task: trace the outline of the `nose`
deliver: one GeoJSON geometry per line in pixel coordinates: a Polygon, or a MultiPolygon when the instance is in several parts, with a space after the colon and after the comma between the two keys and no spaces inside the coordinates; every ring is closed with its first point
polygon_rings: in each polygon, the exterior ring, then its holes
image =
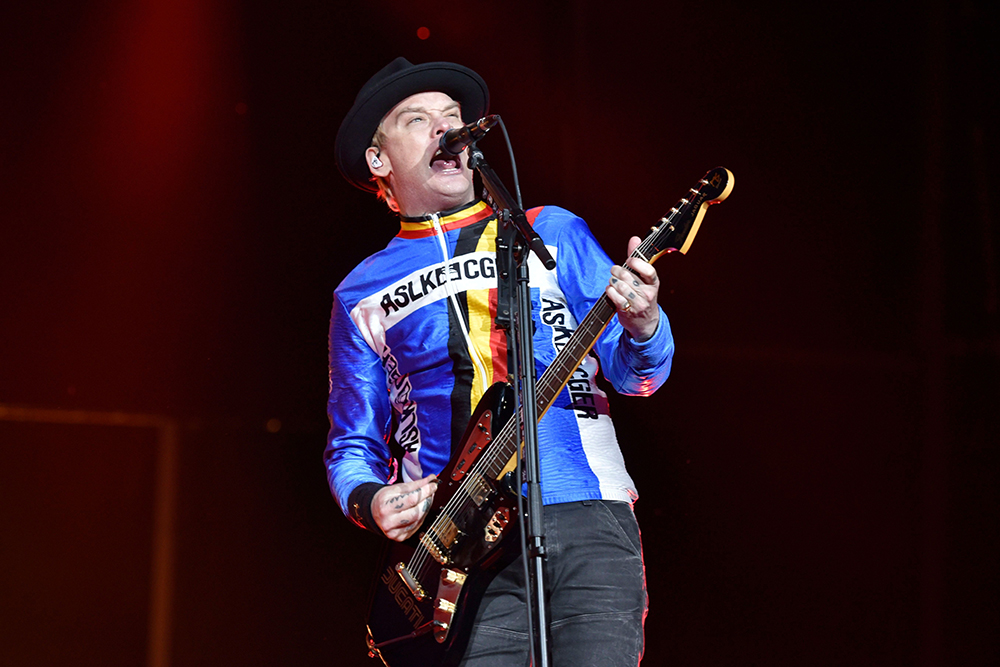
{"type": "Polygon", "coordinates": [[[440,136],[452,128],[452,120],[449,116],[441,115],[436,115],[433,124],[434,136],[440,136]]]}

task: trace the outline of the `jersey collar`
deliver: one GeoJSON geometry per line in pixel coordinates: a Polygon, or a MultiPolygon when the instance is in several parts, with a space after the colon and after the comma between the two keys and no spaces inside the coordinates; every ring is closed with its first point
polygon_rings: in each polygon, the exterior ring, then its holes
{"type": "MultiPolygon", "coordinates": [[[[494,215],[492,208],[482,201],[476,201],[457,208],[441,212],[437,214],[439,225],[444,232],[461,228],[488,218],[494,215]]],[[[428,215],[417,217],[407,217],[401,216],[400,231],[397,236],[401,238],[410,239],[429,237],[436,234],[436,228],[433,222],[433,216],[428,215]]]]}

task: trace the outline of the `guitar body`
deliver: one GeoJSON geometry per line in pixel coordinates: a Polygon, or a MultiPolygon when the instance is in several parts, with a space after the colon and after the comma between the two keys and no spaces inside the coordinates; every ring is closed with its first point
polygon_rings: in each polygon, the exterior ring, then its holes
{"type": "MultiPolygon", "coordinates": [[[[522,441],[515,430],[513,389],[500,382],[484,393],[460,442],[454,449],[448,466],[440,473],[434,500],[420,533],[404,542],[388,542],[377,571],[370,602],[368,643],[370,656],[379,658],[389,667],[432,667],[457,665],[462,659],[482,595],[495,574],[520,554],[517,508],[520,483],[511,483],[513,465],[522,441]]],[[[733,175],[720,166],[707,173],[631,254],[652,263],[665,252],[687,252],[709,206],[724,200],[733,190],[733,175]]],[[[583,319],[545,373],[536,381],[536,406],[540,417],[554,401],[615,313],[615,305],[604,295],[583,319]]]]}
{"type": "Polygon", "coordinates": [[[498,445],[495,437],[511,419],[514,402],[512,387],[498,382],[482,397],[463,438],[453,452],[449,466],[438,476],[439,485],[424,525],[428,529],[403,542],[386,541],[370,600],[368,642],[370,654],[391,667],[430,667],[456,665],[462,658],[482,595],[495,574],[520,554],[520,539],[506,534],[517,529],[517,499],[504,478],[496,479],[482,470],[482,464],[498,445]]]}

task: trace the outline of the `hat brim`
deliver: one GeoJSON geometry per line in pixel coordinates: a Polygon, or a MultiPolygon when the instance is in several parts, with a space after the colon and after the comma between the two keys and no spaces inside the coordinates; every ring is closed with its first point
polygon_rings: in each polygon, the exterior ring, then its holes
{"type": "Polygon", "coordinates": [[[445,93],[461,104],[463,122],[470,123],[484,116],[488,110],[489,98],[488,88],[482,78],[471,70],[460,65],[444,62],[433,62],[413,66],[388,77],[358,97],[339,128],[335,146],[335,157],[338,168],[346,179],[359,188],[373,192],[377,191],[365,158],[365,153],[380,122],[391,109],[405,98],[418,93],[431,91],[445,93]]]}

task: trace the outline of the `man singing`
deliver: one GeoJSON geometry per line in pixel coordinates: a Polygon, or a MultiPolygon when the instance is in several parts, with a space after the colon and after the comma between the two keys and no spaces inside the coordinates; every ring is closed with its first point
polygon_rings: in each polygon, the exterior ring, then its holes
{"type": "MultiPolygon", "coordinates": [[[[330,486],[343,511],[357,524],[398,542],[418,533],[438,486],[437,481],[481,396],[494,382],[507,380],[507,338],[495,325],[497,284],[495,250],[498,222],[491,208],[476,197],[465,150],[454,158],[438,151],[443,133],[485,116],[490,98],[482,77],[460,65],[440,62],[414,65],[400,57],[375,74],[361,90],[339,129],[335,151],[339,171],[355,186],[376,193],[400,216],[400,230],[385,249],[362,261],[335,290],[330,327],[330,433],[324,457],[330,486]],[[403,453],[397,476],[388,441],[397,442],[403,453]]],[[[674,345],[667,317],[657,304],[658,276],[651,264],[632,257],[624,267],[613,265],[582,220],[562,208],[545,205],[526,214],[559,265],[549,272],[534,258],[530,263],[535,363],[539,377],[595,302],[606,294],[618,310],[588,356],[538,424],[552,663],[564,667],[637,665],[641,659],[647,602],[639,530],[631,507],[638,495],[626,470],[604,394],[596,382],[598,367],[618,393],[647,396],[658,388],[669,374],[674,345]]],[[[462,665],[488,667],[524,667],[528,653],[523,568],[516,560],[493,578],[478,608],[462,665]]],[[[628,243],[629,256],[641,241],[633,236],[628,243]]]]}

